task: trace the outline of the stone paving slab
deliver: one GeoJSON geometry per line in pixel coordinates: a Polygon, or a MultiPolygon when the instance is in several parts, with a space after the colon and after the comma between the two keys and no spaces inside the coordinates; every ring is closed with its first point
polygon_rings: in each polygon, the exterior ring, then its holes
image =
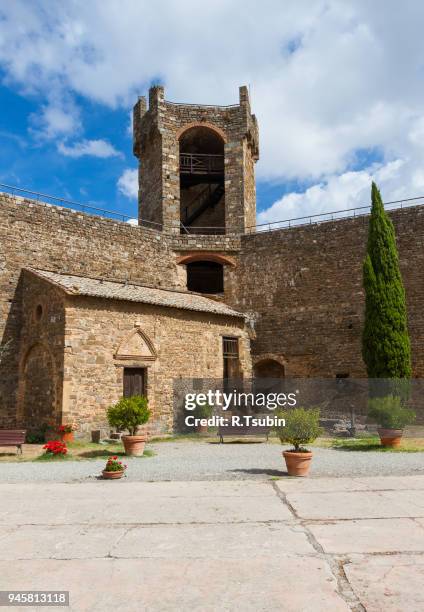
{"type": "Polygon", "coordinates": [[[424,491],[420,490],[412,491],[402,490],[404,491],[380,491],[328,492],[288,493],[287,498],[299,517],[306,519],[319,519],[323,520],[342,519],[371,518],[424,517],[424,491]]]}
{"type": "Polygon", "coordinates": [[[210,558],[214,559],[233,558],[236,563],[238,559],[270,556],[274,558],[291,555],[317,555],[307,538],[306,534],[291,525],[279,523],[258,524],[251,523],[247,524],[215,525],[212,530],[205,530],[203,525],[163,526],[153,528],[137,527],[130,529],[113,549],[111,554],[118,557],[152,557],[171,558],[175,557],[190,558],[210,558]]]}
{"type": "MultiPolygon", "coordinates": [[[[136,612],[143,610],[156,611],[210,611],[233,610],[293,612],[346,612],[350,609],[337,592],[336,580],[324,560],[308,557],[266,557],[256,556],[252,559],[226,560],[206,559],[133,559],[57,560],[37,560],[9,562],[0,561],[0,573],[3,585],[12,590],[31,589],[69,590],[71,598],[70,610],[81,612],[105,611],[136,612]]],[[[39,612],[39,608],[27,607],[24,609],[39,612]]]]}
{"type": "Polygon", "coordinates": [[[361,601],[367,612],[422,612],[424,608],[424,555],[393,555],[388,556],[370,556],[344,565],[344,571],[354,591],[361,601]]]}
{"type": "Polygon", "coordinates": [[[335,554],[369,553],[419,552],[424,551],[424,525],[422,528],[415,520],[408,518],[399,519],[371,519],[312,524],[308,524],[308,528],[322,547],[325,552],[335,554]]]}
{"type": "Polygon", "coordinates": [[[374,491],[393,490],[424,490],[424,479],[422,475],[413,475],[409,476],[387,476],[365,477],[356,478],[352,477],[328,478],[305,478],[301,479],[293,478],[282,478],[276,482],[276,486],[283,492],[322,492],[349,491],[365,491],[370,490],[374,491]]]}
{"type": "Polygon", "coordinates": [[[203,488],[203,495],[195,496],[198,489],[197,482],[191,498],[185,493],[181,496],[177,496],[176,483],[129,483],[125,488],[119,483],[97,481],[78,485],[49,485],[42,488],[43,493],[40,497],[40,485],[0,485],[0,496],[4,510],[0,515],[0,525],[27,524],[40,524],[65,525],[70,523],[93,524],[105,523],[126,524],[190,523],[194,522],[211,523],[274,521],[293,518],[290,511],[277,497],[270,486],[263,483],[249,483],[245,494],[234,488],[231,496],[229,492],[231,483],[209,482],[209,497],[204,493],[208,488],[203,488]],[[251,490],[256,487],[254,495],[251,490]],[[110,488],[117,484],[116,488],[110,488]]]}
{"type": "Polygon", "coordinates": [[[61,526],[30,525],[0,528],[0,560],[39,559],[43,558],[72,559],[112,557],[123,558],[196,558],[227,559],[252,558],[259,556],[317,555],[304,532],[289,524],[283,523],[236,523],[227,525],[215,524],[211,530],[202,524],[180,525],[157,525],[126,527],[118,527],[111,525],[69,525],[65,529],[61,526]]]}
{"type": "Polygon", "coordinates": [[[127,527],[117,527],[113,525],[92,526],[68,525],[64,528],[63,526],[41,525],[25,525],[17,527],[0,527],[0,559],[13,561],[21,559],[45,559],[49,558],[66,559],[102,558],[108,556],[114,545],[124,536],[128,529],[127,527]]]}
{"type": "Polygon", "coordinates": [[[235,610],[312,612],[333,610],[418,612],[423,610],[424,546],[424,477],[363,479],[291,479],[275,482],[122,482],[114,483],[99,481],[71,484],[0,484],[0,581],[3,589],[63,589],[71,591],[72,610],[126,611],[235,610]]]}

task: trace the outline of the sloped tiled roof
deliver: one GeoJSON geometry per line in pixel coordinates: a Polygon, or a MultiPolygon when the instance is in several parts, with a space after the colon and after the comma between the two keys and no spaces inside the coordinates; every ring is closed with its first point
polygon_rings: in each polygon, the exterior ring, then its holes
{"type": "Polygon", "coordinates": [[[197,294],[182,291],[153,288],[149,286],[139,285],[65,274],[36,269],[28,268],[28,270],[37,276],[59,287],[68,294],[135,302],[182,309],[242,318],[245,316],[224,304],[197,294]]]}

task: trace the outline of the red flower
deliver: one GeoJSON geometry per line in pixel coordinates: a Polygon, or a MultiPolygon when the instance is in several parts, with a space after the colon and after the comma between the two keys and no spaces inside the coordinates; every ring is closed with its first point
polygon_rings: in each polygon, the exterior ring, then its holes
{"type": "Polygon", "coordinates": [[[66,455],[68,451],[66,444],[60,441],[54,440],[50,441],[48,441],[43,447],[45,450],[46,454],[59,455],[66,455]]]}

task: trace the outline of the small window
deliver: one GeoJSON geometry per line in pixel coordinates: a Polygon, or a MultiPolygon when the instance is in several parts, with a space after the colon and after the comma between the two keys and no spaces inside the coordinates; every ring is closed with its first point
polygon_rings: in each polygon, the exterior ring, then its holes
{"type": "Polygon", "coordinates": [[[39,304],[36,306],[35,313],[35,317],[36,321],[40,321],[42,317],[43,313],[43,308],[41,304],[39,304]]]}
{"type": "Polygon", "coordinates": [[[123,396],[127,398],[137,395],[145,395],[146,387],[146,374],[145,376],[146,368],[124,368],[123,377],[123,396]]]}
{"type": "Polygon", "coordinates": [[[238,378],[240,374],[239,361],[239,342],[238,338],[230,337],[223,337],[223,359],[224,365],[223,378],[225,379],[238,378]]]}
{"type": "Polygon", "coordinates": [[[223,265],[212,261],[195,261],[187,264],[187,286],[188,290],[200,293],[211,294],[216,294],[224,292],[223,273],[223,265]]]}

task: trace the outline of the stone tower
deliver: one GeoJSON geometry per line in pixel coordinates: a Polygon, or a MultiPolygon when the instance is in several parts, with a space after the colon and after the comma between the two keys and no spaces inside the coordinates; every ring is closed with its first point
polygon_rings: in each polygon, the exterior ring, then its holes
{"type": "Polygon", "coordinates": [[[251,113],[248,89],[244,86],[239,88],[239,104],[228,106],[212,106],[174,103],[165,100],[163,87],[155,86],[149,89],[149,108],[145,97],[140,97],[134,108],[134,153],[139,160],[139,222],[143,225],[176,233],[219,234],[244,232],[246,228],[255,226],[256,204],[254,165],[259,156],[257,120],[251,113]]]}

